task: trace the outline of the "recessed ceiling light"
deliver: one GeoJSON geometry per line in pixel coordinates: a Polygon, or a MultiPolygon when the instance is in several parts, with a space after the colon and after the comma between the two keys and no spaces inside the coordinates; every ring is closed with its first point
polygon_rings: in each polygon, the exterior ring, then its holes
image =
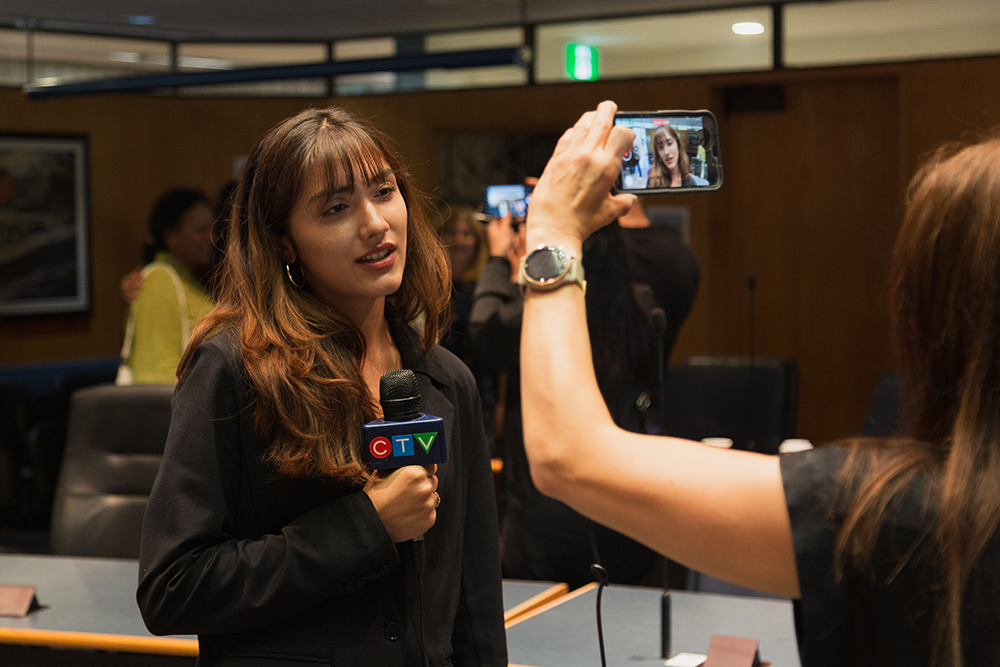
{"type": "Polygon", "coordinates": [[[764,27],[761,23],[755,22],[740,22],[733,24],[732,29],[734,33],[742,35],[752,35],[764,33],[764,27]]]}
{"type": "Polygon", "coordinates": [[[147,26],[156,24],[156,17],[151,15],[130,15],[126,17],[126,22],[130,25],[147,26]]]}

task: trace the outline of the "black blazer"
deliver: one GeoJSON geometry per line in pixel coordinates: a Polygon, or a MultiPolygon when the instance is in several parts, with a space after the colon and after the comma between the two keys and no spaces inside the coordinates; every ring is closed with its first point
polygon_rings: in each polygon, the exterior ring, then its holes
{"type": "MultiPolygon", "coordinates": [[[[171,425],[162,464],[144,516],[137,601],[148,628],[155,634],[198,634],[200,645],[199,665],[421,665],[419,589],[409,544],[393,544],[367,495],[357,485],[277,476],[260,461],[263,448],[254,431],[253,401],[235,333],[226,331],[201,345],[174,397],[171,425]]],[[[474,379],[464,365],[438,345],[424,356],[412,329],[397,325],[393,333],[405,367],[415,370],[421,389],[421,411],[444,418],[448,459],[438,470],[440,502],[435,526],[426,535],[427,564],[423,584],[427,653],[431,665],[506,665],[496,512],[491,470],[474,379]]]]}

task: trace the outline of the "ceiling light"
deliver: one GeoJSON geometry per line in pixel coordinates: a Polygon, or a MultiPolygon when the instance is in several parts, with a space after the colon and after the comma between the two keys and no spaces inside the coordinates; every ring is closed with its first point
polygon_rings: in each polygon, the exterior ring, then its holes
{"type": "Polygon", "coordinates": [[[755,22],[739,22],[732,25],[732,29],[734,33],[742,35],[754,35],[764,33],[764,27],[761,23],[755,22]]]}
{"type": "Polygon", "coordinates": [[[151,15],[130,15],[125,17],[126,22],[130,25],[145,26],[154,25],[156,22],[156,17],[151,15]]]}

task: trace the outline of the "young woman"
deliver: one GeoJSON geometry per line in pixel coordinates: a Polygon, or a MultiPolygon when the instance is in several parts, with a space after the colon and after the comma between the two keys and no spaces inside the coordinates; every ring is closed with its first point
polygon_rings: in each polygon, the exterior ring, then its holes
{"type": "Polygon", "coordinates": [[[435,343],[450,287],[446,255],[422,214],[419,199],[388,139],[367,122],[342,109],[305,110],[272,128],[252,151],[234,197],[218,305],[196,331],[184,359],[164,459],[146,511],[140,557],[139,606],[152,633],[198,633],[201,664],[506,665],[493,483],[475,385],[469,370],[435,343]],[[380,416],[378,381],[385,371],[412,368],[421,386],[421,411],[444,418],[448,460],[439,467],[406,466],[386,475],[370,475],[362,462],[360,426],[380,416]],[[411,539],[425,535],[426,567],[422,567],[411,539]]]}
{"type": "Polygon", "coordinates": [[[653,143],[653,163],[647,183],[647,188],[674,188],[707,185],[707,181],[690,173],[690,160],[687,154],[685,146],[676,130],[670,124],[664,124],[655,131],[653,143]]]}
{"type": "MultiPolygon", "coordinates": [[[[781,457],[715,449],[684,440],[630,434],[615,427],[603,403],[591,368],[583,293],[572,280],[548,291],[529,288],[525,304],[522,343],[522,384],[525,445],[537,487],[586,515],[635,538],[690,567],[739,584],[796,598],[796,624],[803,667],[822,665],[1000,665],[1000,535],[1000,303],[1000,140],[995,139],[932,159],[914,181],[908,210],[895,246],[892,274],[892,318],[897,348],[913,411],[912,430],[905,438],[845,443],[781,457]]],[[[631,206],[632,196],[607,194],[631,139],[628,130],[613,127],[614,104],[607,102],[585,115],[560,142],[534,193],[528,221],[528,247],[557,246],[577,258],[584,238],[631,206]]]]}

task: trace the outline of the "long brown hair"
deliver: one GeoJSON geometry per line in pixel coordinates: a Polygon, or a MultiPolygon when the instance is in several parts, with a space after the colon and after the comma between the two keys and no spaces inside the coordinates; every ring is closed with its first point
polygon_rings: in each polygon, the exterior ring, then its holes
{"type": "Polygon", "coordinates": [[[653,139],[653,152],[654,158],[650,176],[650,180],[661,183],[655,187],[671,187],[672,175],[668,167],[663,163],[656,145],[657,139],[663,137],[669,133],[676,143],[678,152],[677,167],[681,176],[681,185],[690,175],[690,160],[687,154],[686,145],[676,130],[670,124],[666,123],[656,130],[653,139]]]}
{"type": "Polygon", "coordinates": [[[970,572],[1000,521],[1000,140],[994,139],[964,148],[948,147],[938,151],[916,176],[910,187],[908,209],[894,248],[891,281],[891,304],[895,343],[911,439],[894,440],[879,448],[855,444],[841,483],[853,486],[853,500],[838,540],[837,557],[841,573],[846,566],[862,567],[867,563],[890,502],[916,474],[926,479],[936,528],[928,532],[940,571],[943,606],[935,612],[934,663],[957,666],[962,664],[961,614],[963,594],[970,572]],[[860,471],[860,480],[854,485],[847,480],[860,471]]]}
{"type": "Polygon", "coordinates": [[[425,352],[439,339],[439,325],[451,291],[446,253],[423,215],[423,202],[388,138],[371,124],[346,110],[333,108],[306,110],[274,126],[253,148],[233,196],[217,306],[197,327],[179,367],[182,378],[197,346],[220,329],[231,328],[238,331],[247,377],[255,393],[255,430],[266,450],[263,454],[279,474],[361,480],[367,475],[360,456],[360,425],[374,418],[376,403],[360,373],[366,351],[362,335],[350,320],[308,291],[290,284],[278,248],[278,239],[286,234],[290,215],[308,173],[315,167],[323,169],[329,182],[353,188],[356,178],[367,182],[387,166],[393,171],[408,212],[406,263],[400,288],[386,299],[386,318],[422,327],[421,342],[425,352]]]}

